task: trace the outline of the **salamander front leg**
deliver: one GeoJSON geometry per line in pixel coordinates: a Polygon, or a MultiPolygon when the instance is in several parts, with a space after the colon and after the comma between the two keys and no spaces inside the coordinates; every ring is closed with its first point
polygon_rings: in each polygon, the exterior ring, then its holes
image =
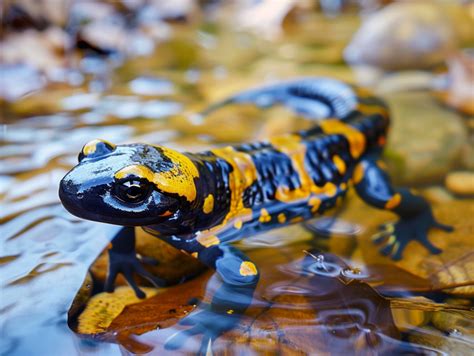
{"type": "Polygon", "coordinates": [[[367,203],[375,207],[392,211],[399,216],[399,221],[392,223],[381,225],[381,231],[373,237],[375,243],[383,246],[380,250],[382,254],[391,256],[395,260],[401,259],[403,251],[409,242],[413,240],[418,241],[432,253],[437,254],[442,251],[433,245],[428,239],[428,231],[432,228],[437,228],[449,232],[454,229],[450,226],[437,222],[433,215],[431,208],[428,202],[420,196],[416,195],[404,188],[394,189],[391,185],[388,175],[372,160],[364,160],[355,167],[353,178],[356,190],[359,196],[367,203]]]}
{"type": "Polygon", "coordinates": [[[143,267],[142,262],[147,263],[152,263],[155,261],[140,261],[135,250],[135,232],[134,227],[123,227],[112,241],[112,246],[109,250],[109,259],[108,272],[105,285],[105,292],[114,292],[116,276],[117,277],[119,273],[123,274],[128,283],[135,293],[138,298],[145,298],[145,294],[138,286],[133,275],[135,273],[145,278],[157,287],[161,287],[165,285],[164,281],[150,273],[143,267]]]}
{"type": "Polygon", "coordinates": [[[210,267],[215,268],[222,279],[222,284],[217,290],[210,304],[201,303],[197,310],[181,320],[179,324],[189,326],[185,331],[180,331],[170,337],[165,344],[165,349],[174,350],[180,348],[188,337],[199,334],[203,335],[199,354],[206,354],[207,347],[216,338],[223,333],[235,327],[252,300],[253,293],[258,282],[259,274],[255,265],[240,251],[232,246],[224,245],[214,245],[199,252],[198,258],[210,267]]]}

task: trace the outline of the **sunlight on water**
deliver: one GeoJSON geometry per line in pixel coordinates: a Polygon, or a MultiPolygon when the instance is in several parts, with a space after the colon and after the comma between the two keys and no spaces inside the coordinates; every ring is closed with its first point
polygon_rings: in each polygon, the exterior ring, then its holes
{"type": "MultiPolygon", "coordinates": [[[[70,68],[45,77],[28,67],[0,68],[0,74],[9,74],[3,81],[13,88],[0,93],[6,99],[0,149],[0,276],[1,355],[32,355],[80,354],[119,355],[134,351],[165,354],[160,348],[165,340],[182,328],[175,321],[214,294],[221,282],[217,275],[205,274],[184,283],[191,286],[177,292],[171,286],[146,302],[159,304],[162,292],[168,304],[183,293],[187,299],[163,312],[163,320],[144,319],[129,327],[126,320],[98,337],[76,335],[79,310],[71,310],[71,305],[81,287],[87,298],[101,291],[105,271],[104,256],[98,258],[120,227],[81,220],[70,215],[59,203],[58,182],[77,162],[78,153],[86,142],[98,137],[114,143],[146,142],[191,151],[256,139],[307,127],[310,123],[280,107],[262,111],[252,107],[231,107],[206,117],[196,114],[211,102],[242,89],[285,78],[321,75],[357,82],[360,73],[343,64],[341,51],[359,25],[358,16],[348,15],[329,19],[322,16],[301,17],[301,23],[287,23],[287,32],[278,40],[267,40],[214,23],[159,23],[160,31],[153,24],[156,14],[141,15],[149,27],[147,33],[160,39],[156,44],[138,32],[128,37],[130,58],[119,54],[123,42],[111,43],[111,57],[87,56],[70,68]],[[92,280],[88,270],[95,262],[92,280]]],[[[460,241],[459,249],[445,256],[455,266],[451,269],[425,251],[416,250],[396,266],[380,254],[369,238],[380,223],[390,221],[393,215],[373,212],[352,196],[328,216],[253,236],[236,243],[261,269],[261,278],[251,305],[236,329],[215,341],[213,351],[217,353],[231,350],[242,353],[311,353],[315,350],[337,350],[337,354],[378,353],[443,354],[449,347],[460,352],[472,347],[472,313],[469,256],[457,259],[470,246],[462,240],[472,226],[466,223],[470,199],[462,199],[444,189],[441,179],[458,165],[467,135],[461,116],[437,104],[425,87],[414,95],[389,92],[388,99],[398,119],[400,110],[416,111],[405,116],[416,117],[437,142],[427,142],[425,151],[414,144],[423,134],[406,134],[416,124],[399,122],[386,157],[397,181],[420,186],[434,203],[460,205],[435,212],[453,219],[460,241]],[[408,171],[421,165],[415,177],[410,177],[408,171]],[[425,111],[428,122],[420,114],[425,111]],[[446,146],[438,150],[440,141],[446,146]]],[[[200,339],[192,338],[183,346],[183,351],[196,352],[200,346],[200,339]]],[[[180,262],[175,265],[167,261],[174,270],[173,280],[181,281],[180,262]]],[[[403,78],[398,82],[392,78],[385,88],[404,87],[403,78]]],[[[140,314],[151,318],[152,311],[135,306],[140,314]]],[[[339,5],[334,8],[325,3],[330,15],[337,15],[339,5]]],[[[270,39],[277,33],[266,29],[262,36],[270,39]]],[[[380,77],[374,88],[383,88],[385,78],[380,77]]]]}

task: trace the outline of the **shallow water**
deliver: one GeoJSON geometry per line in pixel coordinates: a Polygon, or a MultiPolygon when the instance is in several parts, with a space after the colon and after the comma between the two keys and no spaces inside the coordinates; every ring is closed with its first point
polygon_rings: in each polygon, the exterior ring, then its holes
{"type": "MultiPolygon", "coordinates": [[[[158,46],[153,55],[128,59],[121,63],[104,64],[107,77],[88,75],[80,86],[50,85],[38,92],[5,106],[2,130],[0,192],[2,200],[0,269],[1,277],[1,353],[10,355],[103,354],[122,354],[133,348],[77,336],[67,325],[68,310],[91,265],[117,231],[117,227],[76,219],[62,208],[57,195],[58,181],[77,160],[77,154],[85,142],[98,137],[117,143],[140,141],[194,151],[216,145],[258,139],[308,125],[280,107],[261,113],[253,108],[230,108],[208,119],[183,117],[182,112],[194,112],[214,100],[241,89],[267,81],[305,75],[329,75],[354,82],[357,73],[341,63],[340,54],[330,57],[349,37],[358,22],[353,16],[336,20],[321,20],[329,28],[323,36],[313,29],[314,23],[308,20],[293,28],[281,40],[267,41],[252,36],[207,24],[184,27],[177,24],[170,40],[158,46]]],[[[422,292],[428,298],[416,305],[408,297],[421,295],[401,281],[386,283],[389,287],[375,290],[367,284],[377,274],[365,265],[354,236],[370,236],[372,211],[362,209],[349,206],[332,228],[333,238],[323,238],[325,219],[314,223],[320,233],[316,243],[302,226],[290,227],[255,236],[240,244],[262,270],[262,280],[256,292],[253,304],[236,333],[216,342],[216,350],[275,352],[275,344],[265,345],[265,338],[278,339],[279,352],[322,350],[361,354],[400,351],[426,353],[443,353],[446,345],[463,350],[472,349],[472,324],[467,313],[471,307],[464,294],[451,296],[441,292],[422,292]],[[446,315],[455,315],[458,321],[444,329],[432,321],[433,314],[444,309],[446,315]],[[441,342],[438,350],[423,343],[423,337],[416,338],[419,347],[409,343],[413,336],[433,334],[441,342]],[[395,307],[377,293],[400,299],[395,307]],[[253,342],[242,342],[238,332],[249,337],[253,342]]],[[[174,329],[166,328],[134,337],[136,342],[157,347],[174,329]]],[[[210,295],[215,287],[214,277],[200,281],[210,295]]],[[[198,341],[187,343],[185,350],[196,351],[198,341]]],[[[370,243],[363,248],[377,250],[370,243]]]]}

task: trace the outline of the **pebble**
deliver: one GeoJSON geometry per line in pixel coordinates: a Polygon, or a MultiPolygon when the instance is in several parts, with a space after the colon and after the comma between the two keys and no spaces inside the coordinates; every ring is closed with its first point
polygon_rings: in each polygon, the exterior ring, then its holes
{"type": "Polygon", "coordinates": [[[456,171],[448,174],[445,181],[446,186],[448,190],[455,194],[463,196],[469,196],[474,195],[474,172],[464,171],[456,171]]]}
{"type": "Polygon", "coordinates": [[[423,195],[426,199],[432,203],[436,204],[439,203],[445,203],[453,200],[454,198],[452,194],[443,187],[439,186],[432,186],[422,190],[423,195]]]}
{"type": "Polygon", "coordinates": [[[447,56],[456,46],[457,34],[452,22],[439,5],[426,2],[396,2],[375,13],[367,19],[356,33],[344,54],[345,58],[349,63],[358,65],[363,64],[374,66],[387,70],[392,70],[424,68],[442,63],[447,56]]]}

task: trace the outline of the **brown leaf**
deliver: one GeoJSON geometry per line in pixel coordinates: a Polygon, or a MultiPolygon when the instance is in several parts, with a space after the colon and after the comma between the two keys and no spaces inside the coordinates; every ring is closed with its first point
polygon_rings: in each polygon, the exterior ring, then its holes
{"type": "MultiPolygon", "coordinates": [[[[369,349],[375,352],[385,352],[397,350],[400,346],[398,341],[399,333],[392,320],[389,301],[378,294],[367,284],[357,280],[336,276],[330,277],[309,272],[315,262],[311,254],[303,258],[294,257],[296,252],[301,257],[307,244],[302,241],[297,249],[283,246],[277,251],[270,249],[261,249],[261,253],[251,257],[261,268],[261,278],[253,302],[237,328],[224,334],[216,340],[213,346],[214,352],[239,353],[257,352],[264,353],[307,354],[317,350],[323,354],[337,351],[341,353],[369,349]]],[[[98,329],[101,334],[94,336],[110,341],[118,342],[131,352],[151,352],[166,354],[163,344],[169,335],[183,328],[175,323],[195,308],[189,304],[189,298],[210,298],[204,295],[204,288],[207,282],[207,292],[210,297],[221,282],[215,276],[209,280],[210,272],[183,284],[167,288],[147,300],[127,305],[123,310],[107,327],[98,329]]],[[[328,267],[335,266],[340,271],[347,267],[343,261],[332,255],[324,255],[323,259],[328,267]]],[[[112,312],[102,311],[108,322],[112,312]]],[[[119,295],[107,295],[120,304],[116,299],[119,295]]],[[[78,329],[83,330],[80,322],[86,318],[81,316],[78,329]]],[[[195,344],[186,343],[185,347],[194,347],[195,344]]],[[[95,325],[101,324],[95,319],[95,325]]]]}

